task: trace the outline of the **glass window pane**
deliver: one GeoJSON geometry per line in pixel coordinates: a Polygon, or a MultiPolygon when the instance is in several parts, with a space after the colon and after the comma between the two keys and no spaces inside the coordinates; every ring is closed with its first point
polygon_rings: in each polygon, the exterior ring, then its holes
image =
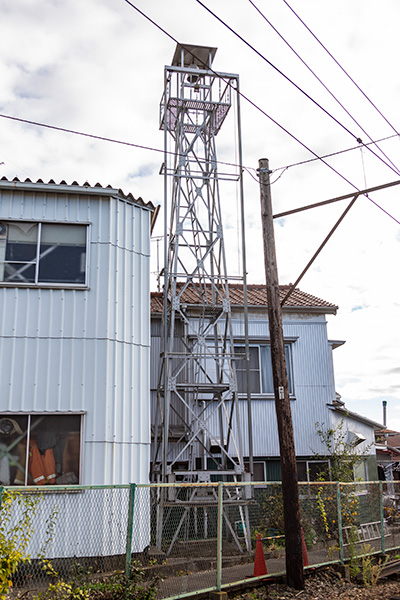
{"type": "Polygon", "coordinates": [[[86,260],[86,226],[70,226],[47,224],[43,224],[40,248],[39,269],[39,282],[48,283],[76,283],[85,284],[86,260]]]}
{"type": "Polygon", "coordinates": [[[9,416],[4,414],[0,416],[0,485],[25,485],[25,471],[27,454],[26,449],[26,437],[28,422],[28,416],[9,416]]]}
{"type": "Polygon", "coordinates": [[[7,237],[9,243],[36,244],[37,240],[38,223],[14,222],[6,223],[6,225],[8,230],[7,237]]]}
{"type": "Polygon", "coordinates": [[[265,471],[264,462],[254,462],[253,466],[254,468],[254,481],[259,482],[264,482],[265,480],[265,471]]]}
{"type": "Polygon", "coordinates": [[[262,382],[262,392],[268,394],[274,394],[273,381],[272,369],[271,354],[271,347],[268,345],[260,347],[261,376],[262,382]]]}
{"type": "Polygon", "coordinates": [[[86,246],[86,226],[78,225],[45,224],[42,225],[41,242],[44,244],[56,244],[75,245],[86,246]]]}
{"type": "MultiPolygon", "coordinates": [[[[250,392],[255,394],[260,393],[260,383],[259,360],[259,351],[258,346],[253,346],[249,348],[249,376],[250,392]]],[[[244,356],[235,361],[238,384],[238,389],[239,393],[246,393],[246,361],[244,356]]],[[[235,353],[241,355],[245,354],[245,346],[235,346],[235,353]]]]}
{"type": "Polygon", "coordinates": [[[320,462],[316,462],[308,461],[308,469],[309,481],[329,480],[329,463],[321,461],[320,462]]]}
{"type": "Polygon", "coordinates": [[[31,283],[35,281],[35,264],[37,252],[37,237],[38,225],[35,223],[20,223],[0,222],[0,281],[20,283],[31,283]]]}
{"type": "Polygon", "coordinates": [[[297,462],[297,469],[298,481],[307,481],[307,471],[306,462],[304,461],[301,461],[297,462]]]}
{"type": "Polygon", "coordinates": [[[289,394],[293,395],[293,382],[291,364],[291,349],[290,345],[286,344],[285,347],[285,354],[287,373],[289,392],[289,394]]]}
{"type": "Polygon", "coordinates": [[[79,483],[80,451],[80,415],[44,416],[32,416],[31,429],[29,469],[30,483],[37,485],[46,485],[57,484],[62,485],[79,483]]]}

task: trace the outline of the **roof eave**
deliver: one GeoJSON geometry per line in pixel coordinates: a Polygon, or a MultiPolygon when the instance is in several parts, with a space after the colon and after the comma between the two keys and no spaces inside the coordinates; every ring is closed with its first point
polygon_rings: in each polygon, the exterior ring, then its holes
{"type": "Polygon", "coordinates": [[[0,189],[34,192],[56,193],[61,194],[91,195],[109,198],[113,197],[122,200],[130,202],[150,211],[154,212],[156,208],[151,202],[145,203],[142,198],[136,198],[131,194],[126,195],[121,189],[113,188],[110,186],[104,187],[99,184],[92,186],[88,183],[81,185],[76,183],[68,184],[66,182],[56,183],[52,180],[47,183],[40,180],[35,182],[28,180],[23,181],[15,180],[11,181],[3,177],[0,181],[0,189]]]}
{"type": "Polygon", "coordinates": [[[328,405],[330,409],[353,419],[371,426],[379,430],[384,426],[382,424],[371,420],[363,416],[346,409],[345,407],[340,407],[328,405]]]}
{"type": "MultiPolygon", "coordinates": [[[[336,314],[339,306],[308,306],[298,305],[288,306],[284,305],[282,308],[282,312],[293,313],[301,312],[304,313],[332,314],[336,314]]],[[[268,306],[259,304],[255,305],[248,304],[248,310],[266,310],[268,306]]],[[[244,308],[243,304],[231,304],[231,308],[242,309],[244,308]]]]}

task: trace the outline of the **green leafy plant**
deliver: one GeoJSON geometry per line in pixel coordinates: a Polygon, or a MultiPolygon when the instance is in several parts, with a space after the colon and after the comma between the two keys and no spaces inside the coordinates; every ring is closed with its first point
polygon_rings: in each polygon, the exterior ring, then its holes
{"type": "Polygon", "coordinates": [[[281,486],[273,484],[275,485],[269,485],[267,490],[261,495],[258,501],[260,510],[258,519],[259,531],[263,537],[267,537],[277,535],[283,535],[284,529],[283,500],[281,486]]]}
{"type": "Polygon", "coordinates": [[[358,540],[357,529],[355,526],[351,526],[349,532],[349,539],[348,552],[349,560],[348,560],[350,575],[351,578],[355,578],[359,574],[361,570],[359,558],[356,551],[356,543],[358,540]]]}
{"type": "Polygon", "coordinates": [[[377,562],[373,559],[372,553],[373,547],[369,544],[364,544],[362,550],[362,555],[361,564],[363,582],[366,587],[373,587],[376,585],[382,570],[389,558],[387,555],[384,559],[379,558],[377,562]]]}
{"type": "Polygon", "coordinates": [[[30,562],[30,556],[28,553],[28,546],[33,534],[33,519],[38,506],[42,499],[41,494],[32,494],[26,495],[14,490],[4,490],[1,498],[0,513],[0,600],[5,600],[9,590],[12,586],[12,578],[21,563],[30,562]]]}
{"type": "MultiPolygon", "coordinates": [[[[359,452],[358,444],[358,440],[349,441],[348,436],[348,432],[345,426],[344,418],[342,419],[336,428],[329,427],[325,427],[323,423],[316,422],[316,430],[318,435],[326,450],[323,456],[314,452],[315,457],[320,460],[326,459],[328,456],[330,460],[329,468],[321,471],[319,475],[319,480],[324,481],[331,481],[350,482],[354,481],[354,475],[356,466],[363,462],[364,458],[359,452]]],[[[364,448],[364,453],[368,451],[371,445],[364,448]]]]}
{"type": "Polygon", "coordinates": [[[76,570],[74,577],[68,581],[62,579],[54,569],[49,561],[47,561],[48,575],[54,577],[54,581],[49,584],[47,589],[34,596],[34,600],[154,600],[157,593],[158,577],[154,577],[149,581],[145,581],[145,571],[136,563],[132,565],[129,580],[124,573],[118,571],[110,575],[102,577],[93,575],[92,568],[86,571],[82,569],[76,570]]]}

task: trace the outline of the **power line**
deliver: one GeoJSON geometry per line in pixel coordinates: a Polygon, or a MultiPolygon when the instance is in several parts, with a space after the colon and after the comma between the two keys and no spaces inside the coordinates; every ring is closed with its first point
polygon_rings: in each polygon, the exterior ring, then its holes
{"type": "Polygon", "coordinates": [[[335,63],[349,79],[355,86],[359,91],[378,113],[397,135],[400,135],[398,131],[384,115],[374,103],[355,81],[339,62],[336,59],[332,54],[319,39],[308,26],[288,3],[287,0],[282,0],[286,5],[296,17],[308,31],[317,42],[325,51],[335,63]]]}
{"type": "MultiPolygon", "coordinates": [[[[199,4],[216,19],[237,37],[263,60],[290,83],[308,99],[328,116],[337,124],[361,144],[363,144],[362,139],[352,132],[326,109],[321,105],[275,65],[236,31],[231,27],[200,0],[195,0],[199,4]]],[[[375,153],[369,146],[368,149],[376,158],[397,174],[400,174],[399,170],[393,167],[385,161],[382,157],[375,153]]]]}
{"type": "MultiPolygon", "coordinates": [[[[358,191],[358,187],[353,184],[344,176],[322,158],[282,125],[262,109],[253,101],[242,92],[237,90],[234,90],[251,105],[264,115],[273,123],[309,152],[315,157],[326,165],[330,169],[352,187],[358,191]]],[[[177,44],[179,43],[175,38],[156,23],[129,0],[124,0],[125,2],[150,22],[155,25],[158,29],[164,33],[177,44]]],[[[218,73],[208,66],[201,58],[196,56],[192,51],[183,44],[179,45],[193,56],[200,63],[212,73],[218,75],[218,73]]],[[[221,78],[228,86],[232,87],[230,82],[221,78]]]]}
{"type": "Polygon", "coordinates": [[[307,69],[317,80],[330,95],[339,105],[360,129],[377,148],[389,163],[391,164],[398,174],[400,174],[399,170],[393,162],[383,151],[368,133],[357,120],[335,95],[301,56],[272,23],[255,4],[252,0],[248,0],[253,7],[258,13],[289,48],[307,69]]]}
{"type": "MultiPolygon", "coordinates": [[[[312,158],[308,159],[273,169],[273,172],[278,171],[283,169],[285,170],[292,167],[300,166],[319,160],[319,158],[312,158]]],[[[349,148],[336,151],[332,153],[326,154],[321,156],[321,158],[329,158],[335,156],[355,150],[359,150],[360,146],[354,146],[349,148]]],[[[392,134],[394,135],[384,137],[374,141],[365,143],[364,145],[368,145],[372,143],[374,144],[389,140],[399,136],[399,134],[392,134]]]]}
{"type": "MultiPolygon", "coordinates": [[[[127,146],[160,153],[165,153],[164,149],[161,149],[106,137],[98,135],[65,128],[35,121],[4,114],[0,114],[0,118],[8,119],[14,121],[76,135],[98,140],[127,146]]],[[[344,149],[327,154],[302,161],[300,161],[272,169],[273,173],[280,171],[285,171],[290,168],[314,162],[323,159],[332,157],[355,150],[359,150],[360,146],[353,147],[344,149]]],[[[243,168],[255,181],[259,182],[259,179],[252,172],[256,173],[256,168],[219,160],[217,160],[217,164],[239,168],[243,168]]],[[[377,143],[398,137],[398,135],[393,134],[369,143],[377,143]]],[[[179,153],[172,151],[167,151],[169,155],[179,156],[179,153]]],[[[274,183],[281,177],[282,173],[277,178],[274,183]]]]}
{"type": "MultiPolygon", "coordinates": [[[[166,151],[162,149],[152,147],[106,137],[79,131],[43,123],[21,118],[16,117],[0,113],[0,118],[3,118],[27,124],[41,127],[62,132],[98,140],[146,150],[164,154],[164,152],[171,155],[178,156],[180,154],[173,151],[166,151]]],[[[217,160],[216,162],[221,165],[239,168],[242,167],[240,165],[233,163],[217,160]]],[[[255,168],[242,166],[247,171],[253,170],[255,172],[255,168]]]]}
{"type": "MultiPolygon", "coordinates": [[[[236,90],[238,94],[280,128],[317,158],[320,160],[341,178],[345,181],[359,193],[358,195],[364,193],[360,190],[343,175],[307,146],[269,115],[242,92],[236,90]]],[[[129,0],[123,0],[150,22],[155,25],[158,29],[164,33],[177,44],[179,43],[175,38],[144,13],[129,0]]],[[[180,44],[182,48],[189,52],[194,58],[201,63],[211,72],[217,75],[219,75],[205,63],[188,48],[184,44],[180,44]]],[[[200,0],[195,0],[201,5],[212,14],[214,13],[204,6],[200,0]]],[[[229,81],[224,80],[224,81],[228,86],[233,87],[229,81]]],[[[395,220],[389,213],[386,214],[395,220]]],[[[368,196],[367,197],[371,202],[372,200],[368,196]]],[[[356,138],[359,143],[361,141],[357,138],[356,138]]],[[[222,21],[215,15],[218,20],[222,21]]]]}

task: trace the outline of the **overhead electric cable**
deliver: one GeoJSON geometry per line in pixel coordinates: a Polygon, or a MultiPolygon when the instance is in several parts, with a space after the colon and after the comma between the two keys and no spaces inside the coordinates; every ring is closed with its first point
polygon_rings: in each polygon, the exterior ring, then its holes
{"type": "Polygon", "coordinates": [[[400,174],[400,170],[378,145],[363,127],[357,120],[328,87],[308,64],[295,49],[278,30],[273,24],[254,3],[253,0],[248,0],[249,2],[258,13],[289,48],[307,69],[317,80],[330,95],[339,105],[352,120],[376,147],[390,164],[391,164],[398,174],[400,174]]]}
{"type": "MultiPolygon", "coordinates": [[[[113,143],[160,153],[164,153],[164,149],[156,148],[97,135],[47,124],[0,113],[0,118],[8,119],[14,121],[67,133],[77,135],[111,143],[113,143]]],[[[315,157],[302,161],[300,161],[272,169],[272,172],[283,171],[293,167],[300,166],[323,159],[328,158],[355,150],[359,150],[360,146],[355,146],[320,156],[313,153],[315,157]]],[[[251,173],[256,172],[256,168],[246,166],[224,161],[217,160],[216,163],[226,166],[230,166],[239,168],[242,167],[256,182],[260,180],[251,173]]],[[[379,143],[399,136],[394,134],[375,141],[379,143]]],[[[171,150],[166,153],[177,156],[179,154],[171,150]]],[[[309,151],[307,147],[305,148],[309,151]]]]}
{"type": "MultiPolygon", "coordinates": [[[[280,128],[322,162],[358,192],[357,197],[364,192],[360,190],[343,175],[319,156],[305,144],[269,115],[244,94],[238,90],[235,91],[242,97],[265,116],[280,128]]],[[[164,33],[177,44],[180,43],[171,35],[144,13],[129,0],[123,0],[150,22],[155,25],[158,29],[164,33]]],[[[211,72],[218,74],[214,70],[197,56],[188,48],[184,44],[180,44],[182,48],[188,52],[207,68],[211,72]]],[[[225,83],[231,87],[230,82],[225,80],[225,83]]],[[[202,4],[199,0],[195,0],[200,4],[202,4]]]]}
{"type": "MultiPolygon", "coordinates": [[[[318,159],[322,162],[330,169],[352,187],[358,191],[358,188],[339,172],[305,144],[298,139],[295,135],[290,132],[282,125],[262,109],[242,92],[238,90],[238,94],[265,116],[278,127],[318,159]]],[[[179,43],[175,38],[156,23],[129,0],[123,0],[125,2],[150,22],[155,25],[158,29],[164,33],[177,44],[179,43]]],[[[189,52],[192,56],[196,58],[198,62],[203,64],[206,69],[215,74],[218,74],[211,68],[188,48],[184,44],[180,44],[182,48],[189,52]]],[[[229,81],[223,80],[231,87],[232,87],[229,81]]]]}
{"type": "MultiPolygon", "coordinates": [[[[359,147],[352,148],[323,156],[318,155],[283,126],[269,115],[254,102],[244,94],[242,92],[238,92],[241,96],[262,114],[310,153],[314,156],[314,158],[280,168],[285,169],[291,167],[318,160],[320,161],[352,187],[358,191],[360,190],[344,176],[323,159],[340,153],[352,150],[359,147]]],[[[34,121],[0,113],[0,117],[11,120],[32,125],[81,136],[99,140],[147,150],[162,153],[166,152],[164,150],[106,137],[52,125],[42,123],[34,121]]],[[[158,28],[176,43],[178,43],[176,39],[167,32],[128,0],[123,0],[158,28]]],[[[216,162],[229,166],[241,167],[240,165],[221,161],[216,162]]],[[[246,167],[242,166],[250,175],[250,171],[257,171],[252,167],[246,167]]],[[[167,151],[168,154],[177,155],[177,152],[167,151]]],[[[396,136],[391,136],[388,138],[383,138],[377,141],[382,141],[396,136]]],[[[275,172],[280,169],[274,169],[275,172]]],[[[212,72],[214,70],[208,69],[212,72]]]]}
{"type": "MultiPolygon", "coordinates": [[[[127,146],[164,154],[165,150],[161,149],[129,142],[106,137],[79,131],[43,123],[8,115],[0,113],[0,118],[3,118],[27,124],[41,127],[62,132],[98,140],[127,146]]],[[[240,168],[241,166],[237,164],[218,160],[216,162],[222,165],[240,168]]],[[[255,173],[256,169],[252,167],[245,167],[241,167],[248,171],[253,170],[255,173]]],[[[169,154],[176,156],[180,154],[173,151],[165,151],[169,154]]]]}
{"type": "Polygon", "coordinates": [[[369,97],[355,81],[351,76],[337,60],[332,54],[319,39],[302,19],[295,11],[286,0],[282,0],[286,5],[296,17],[309,32],[312,36],[325,51],[335,63],[349,79],[355,86],[359,91],[378,113],[397,135],[400,135],[399,131],[395,128],[392,124],[379,109],[369,97]]]}
{"type": "MultiPolygon", "coordinates": [[[[221,18],[208,7],[200,0],[195,1],[200,5],[216,19],[237,37],[263,60],[290,83],[308,99],[328,116],[338,125],[361,144],[363,143],[360,137],[355,134],[350,130],[306,92],[297,84],[277,67],[259,51],[221,18]]],[[[397,168],[394,168],[389,164],[380,156],[374,152],[371,148],[367,147],[369,151],[385,165],[398,175],[400,173],[397,168]]]]}
{"type": "MultiPolygon", "coordinates": [[[[301,166],[319,160],[319,156],[318,158],[312,158],[301,161],[273,169],[272,172],[278,171],[283,169],[287,169],[292,167],[301,166]]],[[[360,146],[354,146],[349,148],[337,151],[327,154],[321,156],[321,158],[328,158],[355,150],[357,150],[361,147],[360,146]]],[[[365,143],[364,145],[368,145],[372,143],[380,142],[389,140],[400,136],[397,134],[393,134],[393,135],[378,139],[372,142],[365,143]]]]}

